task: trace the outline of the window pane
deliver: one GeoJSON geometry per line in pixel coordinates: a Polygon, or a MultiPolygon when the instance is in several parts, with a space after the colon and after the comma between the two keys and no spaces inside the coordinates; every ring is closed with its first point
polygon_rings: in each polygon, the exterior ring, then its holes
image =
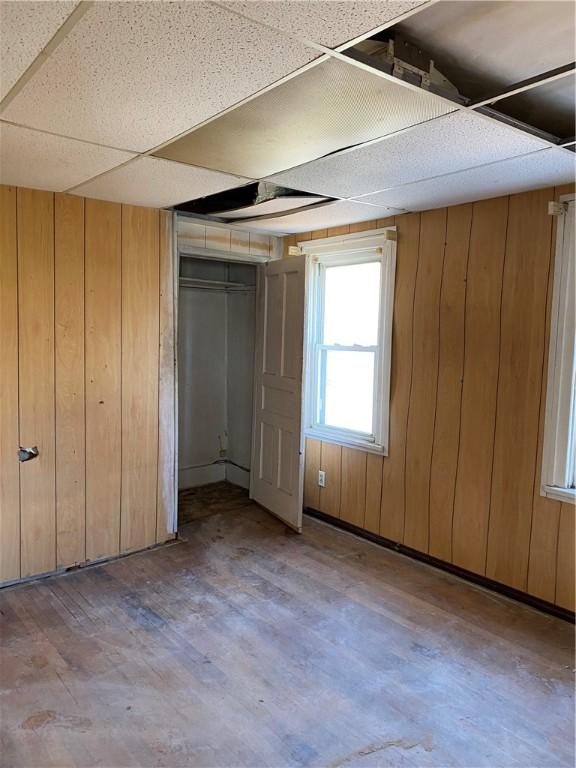
{"type": "Polygon", "coordinates": [[[373,434],[373,402],[374,362],[375,354],[371,352],[360,352],[325,350],[321,353],[322,362],[321,379],[324,397],[323,422],[321,410],[321,423],[330,426],[348,429],[369,434],[373,434]]]}
{"type": "Polygon", "coordinates": [[[378,341],[378,327],[381,265],[379,261],[354,265],[326,267],[325,274],[324,317],[323,344],[359,345],[366,346],[376,345],[378,341]]]}

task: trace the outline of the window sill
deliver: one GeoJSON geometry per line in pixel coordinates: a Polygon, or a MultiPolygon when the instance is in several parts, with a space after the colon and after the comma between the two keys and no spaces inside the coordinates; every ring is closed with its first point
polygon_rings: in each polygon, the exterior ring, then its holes
{"type": "Polygon", "coordinates": [[[334,444],[384,456],[388,456],[388,451],[386,447],[360,438],[356,439],[322,430],[308,428],[304,433],[306,437],[328,443],[334,444]]]}
{"type": "Polygon", "coordinates": [[[566,502],[575,504],[576,500],[576,489],[568,488],[563,488],[554,486],[545,485],[541,487],[541,495],[551,499],[566,503],[566,502]]]}

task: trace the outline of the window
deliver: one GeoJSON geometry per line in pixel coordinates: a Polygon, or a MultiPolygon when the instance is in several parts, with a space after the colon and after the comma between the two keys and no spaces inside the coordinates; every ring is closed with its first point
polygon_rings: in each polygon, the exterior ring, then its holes
{"type": "Polygon", "coordinates": [[[308,315],[308,338],[305,417],[307,435],[387,454],[392,311],[395,263],[395,229],[391,229],[320,240],[299,244],[312,260],[308,315]]]}
{"type": "Polygon", "coordinates": [[[576,499],[575,479],[576,445],[576,360],[575,321],[575,211],[576,204],[574,195],[562,197],[563,211],[558,218],[557,231],[553,299],[550,336],[547,394],[542,469],[542,494],[563,501],[576,499]]]}

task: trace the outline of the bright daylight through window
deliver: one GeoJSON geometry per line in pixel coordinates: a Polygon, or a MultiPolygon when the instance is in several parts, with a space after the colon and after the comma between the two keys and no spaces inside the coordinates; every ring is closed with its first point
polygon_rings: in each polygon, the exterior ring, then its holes
{"type": "Polygon", "coordinates": [[[365,447],[378,452],[387,452],[390,351],[395,250],[394,233],[389,231],[387,240],[383,234],[349,240],[345,238],[320,240],[303,246],[313,257],[311,296],[308,321],[309,337],[306,409],[307,432],[338,443],[365,447]]]}

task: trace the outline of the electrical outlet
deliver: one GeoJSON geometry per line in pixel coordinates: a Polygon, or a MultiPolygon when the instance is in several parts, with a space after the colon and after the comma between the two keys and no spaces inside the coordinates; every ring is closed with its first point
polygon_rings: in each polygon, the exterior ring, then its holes
{"type": "Polygon", "coordinates": [[[325,471],[319,470],[318,475],[318,486],[323,487],[325,487],[325,479],[326,481],[325,471]]]}

